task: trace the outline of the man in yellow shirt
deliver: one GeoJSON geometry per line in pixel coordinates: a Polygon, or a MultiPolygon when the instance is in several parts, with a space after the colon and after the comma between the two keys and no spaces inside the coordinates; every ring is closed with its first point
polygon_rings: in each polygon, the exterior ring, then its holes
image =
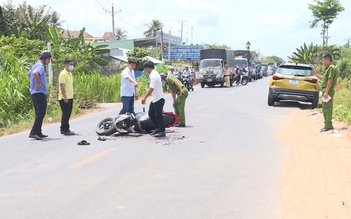
{"type": "Polygon", "coordinates": [[[74,68],[74,63],[72,59],[65,59],[64,63],[65,67],[63,71],[60,73],[59,78],[59,101],[62,113],[60,130],[61,134],[66,135],[75,135],[75,133],[70,130],[69,120],[70,118],[73,106],[73,83],[72,72],[74,68]]]}

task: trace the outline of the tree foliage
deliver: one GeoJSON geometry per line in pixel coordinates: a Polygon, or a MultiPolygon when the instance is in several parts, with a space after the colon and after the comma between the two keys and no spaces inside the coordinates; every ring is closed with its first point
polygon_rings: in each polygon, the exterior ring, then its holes
{"type": "Polygon", "coordinates": [[[208,47],[206,48],[219,49],[231,49],[231,47],[227,45],[223,44],[221,45],[217,43],[211,44],[206,44],[205,42],[204,46],[205,48],[208,47]]]}
{"type": "Polygon", "coordinates": [[[317,27],[318,23],[322,22],[322,30],[321,34],[323,39],[323,48],[327,47],[328,45],[328,40],[329,36],[328,34],[328,30],[330,26],[336,18],[339,13],[345,10],[345,9],[339,2],[339,0],[314,0],[314,4],[308,4],[309,6],[308,7],[312,12],[314,19],[313,21],[310,21],[310,27],[313,28],[317,27]]]}
{"type": "Polygon", "coordinates": [[[157,31],[161,30],[162,29],[164,25],[161,21],[156,19],[152,19],[149,23],[150,24],[145,24],[148,26],[148,30],[145,31],[144,34],[145,37],[156,37],[157,31]]]}
{"type": "Polygon", "coordinates": [[[29,6],[26,1],[25,1],[17,7],[13,5],[11,1],[8,1],[2,8],[3,15],[2,19],[0,16],[0,35],[9,36],[13,35],[13,34],[17,37],[25,37],[29,39],[35,39],[46,40],[47,35],[48,27],[59,28],[61,27],[61,23],[59,14],[46,5],[41,5],[37,7],[29,6]]]}
{"type": "Polygon", "coordinates": [[[290,61],[298,63],[311,64],[319,64],[322,57],[325,53],[327,53],[331,54],[331,55],[335,61],[339,60],[341,56],[341,52],[339,47],[334,45],[326,47],[328,48],[323,49],[321,46],[315,45],[312,42],[310,45],[306,45],[306,43],[304,43],[304,45],[299,48],[295,49],[298,51],[291,53],[293,54],[289,57],[288,57],[290,61]]]}
{"type": "Polygon", "coordinates": [[[116,28],[115,31],[115,39],[118,40],[123,40],[127,38],[127,33],[128,33],[127,31],[122,29],[123,28],[116,28]]]}
{"type": "Polygon", "coordinates": [[[277,56],[268,56],[267,58],[274,60],[274,62],[279,64],[280,63],[284,62],[285,61],[281,58],[277,56]]]}
{"type": "Polygon", "coordinates": [[[250,41],[247,41],[245,45],[246,49],[249,50],[250,50],[251,46],[251,45],[250,41]]]}
{"type": "Polygon", "coordinates": [[[304,45],[299,48],[296,48],[297,51],[293,53],[290,57],[288,57],[290,61],[295,63],[310,64],[317,64],[319,61],[319,51],[320,49],[318,45],[314,45],[312,42],[310,45],[306,45],[306,43],[304,43],[304,45]]]}
{"type": "Polygon", "coordinates": [[[264,58],[263,58],[261,62],[262,64],[275,63],[275,60],[271,58],[266,57],[264,58]]]}
{"type": "Polygon", "coordinates": [[[127,57],[130,58],[135,58],[137,60],[137,64],[136,69],[139,70],[143,69],[143,64],[148,60],[144,58],[147,56],[152,56],[152,50],[140,48],[141,47],[135,47],[127,53],[127,57]]]}

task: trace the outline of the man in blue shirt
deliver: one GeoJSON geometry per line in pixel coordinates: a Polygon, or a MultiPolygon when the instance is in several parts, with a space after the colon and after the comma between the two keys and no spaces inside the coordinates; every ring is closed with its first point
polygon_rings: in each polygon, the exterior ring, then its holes
{"type": "Polygon", "coordinates": [[[40,60],[35,64],[31,68],[27,75],[30,81],[30,92],[32,97],[35,113],[35,120],[31,131],[30,132],[29,137],[38,140],[43,140],[41,139],[49,136],[42,134],[42,125],[44,117],[46,113],[47,104],[46,97],[47,92],[46,85],[46,81],[45,72],[46,68],[45,66],[49,64],[51,60],[51,53],[47,51],[43,51],[40,55],[40,60]]]}
{"type": "Polygon", "coordinates": [[[120,93],[123,106],[119,114],[124,114],[128,112],[130,113],[134,113],[134,99],[137,100],[138,96],[136,92],[136,88],[140,85],[136,82],[134,70],[136,66],[136,59],[131,58],[129,59],[128,60],[128,65],[122,72],[121,89],[120,93]]]}

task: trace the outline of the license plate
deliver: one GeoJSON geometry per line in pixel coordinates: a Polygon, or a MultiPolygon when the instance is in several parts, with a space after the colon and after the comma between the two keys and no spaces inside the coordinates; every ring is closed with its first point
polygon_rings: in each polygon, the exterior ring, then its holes
{"type": "Polygon", "coordinates": [[[212,82],[212,79],[207,79],[207,82],[212,82]]]}
{"type": "Polygon", "coordinates": [[[299,85],[299,81],[297,80],[289,80],[289,84],[291,85],[295,85],[295,86],[299,85]]]}

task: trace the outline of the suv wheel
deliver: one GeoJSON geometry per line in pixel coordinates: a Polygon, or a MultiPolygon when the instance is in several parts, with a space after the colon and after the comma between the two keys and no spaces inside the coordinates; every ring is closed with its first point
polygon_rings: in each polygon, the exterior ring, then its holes
{"type": "Polygon", "coordinates": [[[318,107],[319,100],[318,96],[317,98],[315,98],[313,102],[312,101],[312,105],[311,108],[314,109],[318,107]]]}
{"type": "Polygon", "coordinates": [[[274,101],[272,97],[269,95],[268,96],[268,106],[273,106],[274,105],[274,101]]]}

